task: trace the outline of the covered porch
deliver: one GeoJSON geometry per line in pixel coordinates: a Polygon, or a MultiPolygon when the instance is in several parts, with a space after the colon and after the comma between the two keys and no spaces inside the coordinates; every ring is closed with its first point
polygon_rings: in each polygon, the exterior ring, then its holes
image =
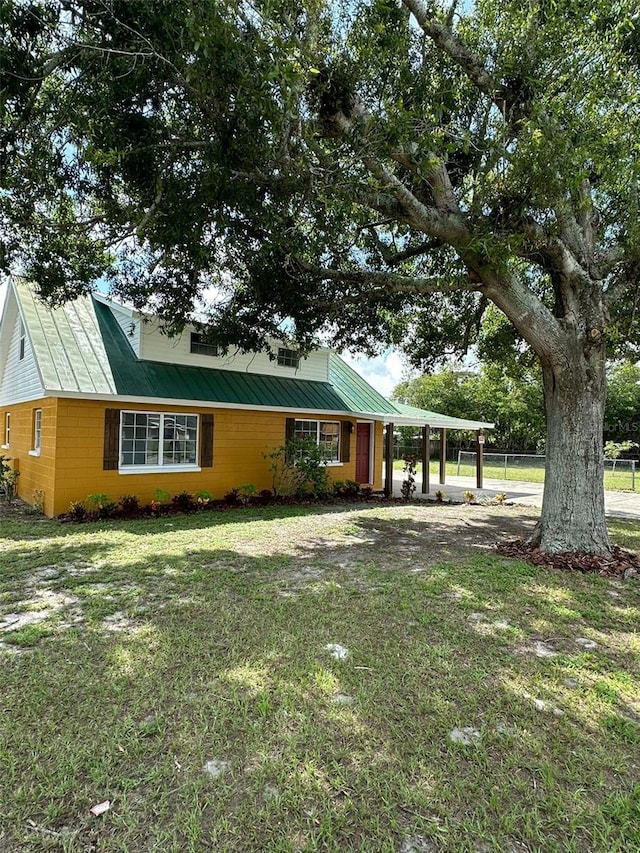
{"type": "Polygon", "coordinates": [[[451,417],[435,412],[420,409],[393,401],[398,414],[384,416],[384,494],[391,497],[394,492],[393,478],[394,448],[394,431],[396,427],[403,426],[419,427],[421,431],[421,451],[418,458],[421,463],[421,493],[427,495],[431,489],[430,461],[432,446],[431,436],[433,431],[438,431],[439,463],[438,482],[440,486],[446,484],[446,459],[447,435],[449,430],[460,430],[476,432],[476,488],[483,489],[483,466],[484,430],[493,429],[493,423],[470,420],[451,417]]]}

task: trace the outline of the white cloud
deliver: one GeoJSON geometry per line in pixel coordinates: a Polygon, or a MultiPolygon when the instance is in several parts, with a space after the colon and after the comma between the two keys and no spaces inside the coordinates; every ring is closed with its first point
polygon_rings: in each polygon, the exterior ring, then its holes
{"type": "Polygon", "coordinates": [[[396,385],[405,379],[410,372],[403,358],[397,350],[389,348],[382,355],[370,358],[345,352],[341,354],[342,358],[381,394],[387,397],[391,395],[396,385]]]}

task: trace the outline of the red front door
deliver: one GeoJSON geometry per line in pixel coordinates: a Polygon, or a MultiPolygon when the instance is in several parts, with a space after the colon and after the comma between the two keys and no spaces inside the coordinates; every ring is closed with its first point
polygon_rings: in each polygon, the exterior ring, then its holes
{"type": "Polygon", "coordinates": [[[371,482],[370,475],[370,447],[371,425],[368,423],[358,423],[356,435],[356,470],[355,474],[356,480],[359,484],[367,484],[371,482]]]}

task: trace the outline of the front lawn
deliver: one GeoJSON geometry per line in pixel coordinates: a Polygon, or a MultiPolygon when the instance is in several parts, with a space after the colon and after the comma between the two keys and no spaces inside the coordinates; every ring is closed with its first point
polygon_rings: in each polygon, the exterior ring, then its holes
{"type": "MultiPolygon", "coordinates": [[[[555,572],[499,557],[490,548],[497,538],[534,525],[535,509],[508,507],[364,504],[321,508],[277,507],[78,526],[33,518],[0,518],[0,849],[4,853],[31,851],[149,851],[404,851],[640,851],[640,582],[555,572]],[[106,799],[111,809],[95,818],[88,809],[106,799]]],[[[616,542],[639,551],[640,531],[632,522],[611,524],[616,542]]]]}

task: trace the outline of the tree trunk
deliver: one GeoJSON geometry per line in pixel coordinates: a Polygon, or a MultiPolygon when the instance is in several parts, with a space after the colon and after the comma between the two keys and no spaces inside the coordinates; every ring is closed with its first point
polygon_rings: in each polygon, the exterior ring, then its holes
{"type": "Polygon", "coordinates": [[[545,480],[542,513],[534,538],[542,550],[555,553],[566,551],[607,554],[611,548],[604,516],[603,453],[603,429],[606,388],[604,342],[583,348],[577,345],[572,353],[564,352],[563,365],[542,366],[547,426],[545,480]]]}

